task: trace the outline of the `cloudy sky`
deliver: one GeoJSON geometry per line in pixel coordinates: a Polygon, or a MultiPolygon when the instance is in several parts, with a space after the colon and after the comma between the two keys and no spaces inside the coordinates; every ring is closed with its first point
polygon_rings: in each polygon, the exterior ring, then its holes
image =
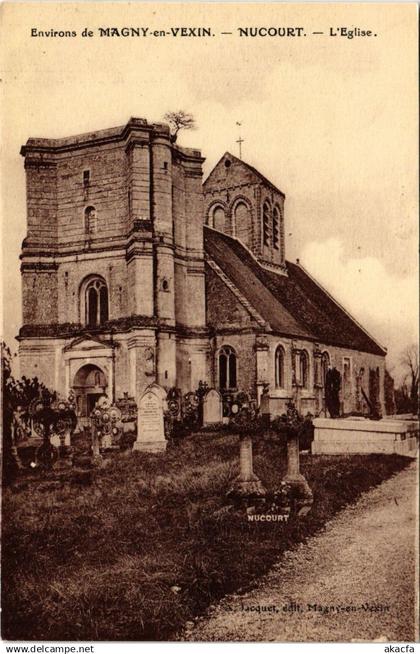
{"type": "Polygon", "coordinates": [[[159,122],[166,111],[181,108],[194,114],[199,128],[180,137],[180,144],[202,148],[207,174],[227,149],[237,155],[238,121],[242,122],[243,157],[286,193],[286,258],[297,258],[389,351],[389,367],[395,369],[402,347],[417,340],[418,309],[417,208],[417,9],[415,5],[382,4],[323,5],[315,4],[147,4],[135,3],[3,4],[2,137],[2,165],[4,337],[11,346],[21,324],[19,252],[25,233],[25,181],[20,146],[30,137],[58,137],[125,124],[131,115],[159,122]],[[156,37],[100,38],[97,27],[146,27],[166,31],[173,27],[211,27],[214,37],[156,37]],[[239,37],[237,27],[303,27],[306,37],[239,37]],[[328,30],[340,27],[371,29],[377,37],[332,37],[328,30]],[[31,30],[77,30],[77,38],[31,37],[31,30]],[[94,32],[93,39],[79,36],[86,26],[94,32]]]}

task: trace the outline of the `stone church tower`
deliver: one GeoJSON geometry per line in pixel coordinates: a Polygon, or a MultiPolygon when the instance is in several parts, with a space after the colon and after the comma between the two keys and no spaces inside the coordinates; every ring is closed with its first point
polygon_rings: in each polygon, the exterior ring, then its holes
{"type": "Polygon", "coordinates": [[[126,392],[135,397],[153,380],[167,387],[176,385],[186,391],[196,387],[199,380],[207,378],[208,340],[206,325],[202,213],[202,159],[200,151],[180,147],[172,143],[167,124],[149,124],[145,119],[133,118],[124,126],[62,139],[31,139],[22,147],[27,179],[27,213],[28,231],[22,247],[21,266],[23,289],[23,326],[19,335],[21,372],[30,377],[37,376],[50,387],[65,395],[74,388],[81,415],[88,415],[99,395],[105,391],[112,400],[126,392]]]}
{"type": "Polygon", "coordinates": [[[277,272],[285,271],[284,194],[253,167],[227,152],[219,161],[206,180],[203,186],[205,201],[205,222],[208,226],[237,238],[251,251],[262,264],[271,268],[277,272]]]}

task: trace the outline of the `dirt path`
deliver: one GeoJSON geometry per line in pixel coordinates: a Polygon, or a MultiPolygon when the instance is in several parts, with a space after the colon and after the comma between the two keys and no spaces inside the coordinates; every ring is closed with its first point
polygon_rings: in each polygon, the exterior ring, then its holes
{"type": "Polygon", "coordinates": [[[391,641],[412,641],[416,639],[414,609],[415,599],[417,464],[415,460],[409,467],[362,496],[355,505],[348,507],[329,523],[321,533],[292,552],[288,552],[254,590],[244,595],[228,596],[182,635],[182,640],[199,641],[340,641],[385,639],[391,641]]]}

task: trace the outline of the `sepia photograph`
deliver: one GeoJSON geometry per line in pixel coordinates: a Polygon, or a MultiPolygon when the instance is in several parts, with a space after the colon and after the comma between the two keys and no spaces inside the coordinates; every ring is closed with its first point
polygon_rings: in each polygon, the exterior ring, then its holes
{"type": "Polygon", "coordinates": [[[53,2],[5,2],[0,6],[2,274],[2,455],[1,636],[2,642],[82,642],[72,652],[92,652],[100,642],[269,643],[382,643],[384,653],[396,642],[412,653],[418,640],[419,265],[418,260],[418,8],[417,3],[53,2]]]}

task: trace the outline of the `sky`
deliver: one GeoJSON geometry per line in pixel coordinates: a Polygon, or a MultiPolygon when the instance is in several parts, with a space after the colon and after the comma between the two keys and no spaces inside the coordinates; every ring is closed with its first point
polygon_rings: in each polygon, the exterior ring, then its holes
{"type": "Polygon", "coordinates": [[[398,380],[401,376],[400,353],[409,344],[418,341],[418,291],[417,8],[415,4],[271,4],[201,3],[179,4],[149,3],[4,3],[0,8],[3,27],[1,103],[2,177],[3,337],[13,349],[22,318],[19,255],[26,228],[25,179],[20,147],[30,137],[61,137],[125,124],[132,115],[159,122],[167,111],[181,109],[193,113],[198,129],[180,134],[179,144],[200,149],[205,157],[204,171],[207,175],[226,150],[238,155],[238,122],[242,122],[243,159],[257,168],[285,193],[286,258],[299,261],[388,351],[388,366],[398,380]],[[98,27],[145,27],[167,31],[172,27],[211,27],[212,37],[98,37],[98,27]],[[303,27],[307,37],[239,37],[238,27],[303,27]],[[330,27],[370,29],[376,37],[329,36],[330,27]],[[76,30],[77,37],[31,37],[32,30],[76,30]],[[86,26],[94,32],[94,38],[80,37],[86,26]]]}

